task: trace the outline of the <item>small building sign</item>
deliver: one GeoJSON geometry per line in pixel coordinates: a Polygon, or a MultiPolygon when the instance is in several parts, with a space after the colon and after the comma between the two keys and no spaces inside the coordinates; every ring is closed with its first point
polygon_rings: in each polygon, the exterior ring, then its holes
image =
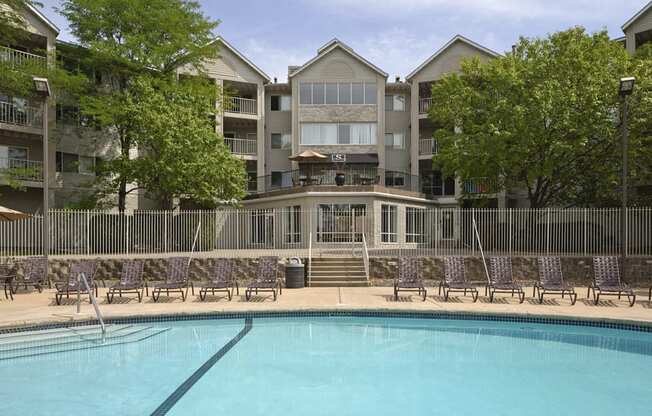
{"type": "Polygon", "coordinates": [[[346,161],[346,154],[340,153],[335,153],[331,154],[331,161],[335,163],[347,162],[346,161]]]}

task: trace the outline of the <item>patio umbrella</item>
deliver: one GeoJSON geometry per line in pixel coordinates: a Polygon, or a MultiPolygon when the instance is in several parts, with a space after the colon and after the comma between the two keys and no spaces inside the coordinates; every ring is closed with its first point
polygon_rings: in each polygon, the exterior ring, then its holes
{"type": "MultiPolygon", "coordinates": [[[[304,150],[304,151],[296,155],[289,157],[289,160],[300,162],[317,162],[326,160],[329,157],[327,156],[312,150],[304,150]]],[[[307,183],[310,183],[311,179],[313,166],[311,164],[310,169],[310,174],[307,175],[307,183]]]]}
{"type": "Polygon", "coordinates": [[[0,206],[0,221],[14,221],[28,218],[32,217],[32,215],[0,206]]]}

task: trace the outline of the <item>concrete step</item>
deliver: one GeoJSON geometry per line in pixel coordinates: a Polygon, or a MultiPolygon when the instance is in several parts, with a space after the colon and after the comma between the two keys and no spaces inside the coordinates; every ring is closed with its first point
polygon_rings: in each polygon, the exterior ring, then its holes
{"type": "Polygon", "coordinates": [[[324,281],[322,282],[312,282],[311,285],[313,287],[364,287],[368,286],[366,281],[362,282],[352,281],[324,281]]]}
{"type": "Polygon", "coordinates": [[[365,275],[354,276],[342,275],[323,275],[317,276],[313,275],[311,279],[313,281],[311,282],[320,281],[335,280],[340,281],[344,281],[348,280],[355,281],[367,280],[365,275]]]}

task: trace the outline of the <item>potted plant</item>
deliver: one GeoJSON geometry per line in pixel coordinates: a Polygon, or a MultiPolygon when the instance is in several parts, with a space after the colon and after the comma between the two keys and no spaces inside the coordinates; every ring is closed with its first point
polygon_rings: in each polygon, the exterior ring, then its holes
{"type": "Polygon", "coordinates": [[[345,173],[342,171],[338,170],[335,175],[335,182],[337,186],[343,186],[345,183],[345,173]]]}

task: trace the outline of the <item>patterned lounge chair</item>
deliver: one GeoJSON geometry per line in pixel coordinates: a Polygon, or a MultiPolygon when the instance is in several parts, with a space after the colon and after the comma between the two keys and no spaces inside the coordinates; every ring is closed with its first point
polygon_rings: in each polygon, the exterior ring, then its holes
{"type": "Polygon", "coordinates": [[[573,286],[564,282],[560,257],[539,257],[538,261],[540,281],[535,283],[533,290],[533,296],[538,294],[539,304],[543,303],[544,295],[549,293],[556,294],[561,294],[562,298],[568,293],[572,305],[576,304],[577,296],[573,286]]]}
{"type": "Polygon", "coordinates": [[[418,268],[418,258],[414,257],[399,257],[398,264],[398,275],[394,282],[394,299],[398,300],[399,291],[416,291],[421,296],[423,301],[425,301],[427,296],[427,291],[422,280],[419,275],[418,268]]]}
{"type": "Polygon", "coordinates": [[[259,258],[259,261],[256,279],[248,285],[245,291],[245,296],[246,300],[250,300],[252,293],[258,294],[259,291],[268,291],[273,293],[274,300],[277,300],[277,288],[280,294],[282,294],[282,286],[280,281],[278,278],[278,257],[274,256],[267,256],[259,258]]]}
{"type": "Polygon", "coordinates": [[[123,263],[122,270],[119,283],[112,286],[108,289],[107,296],[107,302],[111,304],[116,293],[122,298],[123,293],[132,294],[136,294],[140,303],[142,300],[144,290],[148,296],[148,291],[146,283],[143,278],[144,261],[140,260],[129,260],[124,262],[123,263]]]}
{"type": "Polygon", "coordinates": [[[521,285],[515,282],[513,278],[511,258],[507,257],[494,257],[490,259],[490,277],[486,288],[489,293],[490,302],[493,302],[493,300],[495,293],[505,293],[518,294],[519,299],[519,303],[523,303],[525,297],[525,293],[521,285]]]}
{"type": "Polygon", "coordinates": [[[476,302],[478,298],[478,291],[475,285],[468,280],[465,273],[465,265],[463,257],[444,257],[444,278],[440,285],[440,289],[443,289],[444,295],[444,300],[447,301],[450,292],[462,292],[465,296],[470,293],[474,302],[476,302]]]}
{"type": "Polygon", "coordinates": [[[604,257],[593,257],[594,279],[592,283],[588,288],[587,297],[588,298],[592,289],[593,293],[594,304],[598,304],[600,295],[617,295],[619,300],[622,294],[626,294],[630,303],[630,307],[635,304],[636,297],[632,289],[625,283],[621,281],[619,269],[618,257],[606,256],[604,257]]]}
{"type": "Polygon", "coordinates": [[[234,289],[238,295],[239,293],[239,289],[237,281],[233,275],[233,263],[232,259],[220,258],[222,259],[216,259],[213,266],[210,270],[209,281],[202,284],[199,292],[200,300],[204,301],[209,290],[213,296],[217,292],[226,292],[230,302],[234,289]]]}
{"type": "Polygon", "coordinates": [[[23,270],[23,277],[14,281],[13,290],[14,294],[20,286],[24,286],[25,291],[30,286],[34,287],[38,292],[42,292],[43,286],[48,283],[48,262],[46,257],[28,257],[24,263],[23,270]]]}
{"type": "Polygon", "coordinates": [[[61,300],[64,294],[68,299],[71,293],[76,294],[78,290],[82,293],[90,295],[83,281],[78,281],[78,277],[80,273],[83,273],[88,283],[90,290],[95,290],[95,297],[98,297],[98,289],[95,280],[95,275],[97,267],[96,261],[90,260],[84,260],[71,264],[69,275],[67,282],[56,283],[55,287],[57,291],[55,294],[55,300],[58,306],[61,304],[61,300]]]}
{"type": "Polygon", "coordinates": [[[4,288],[5,298],[13,300],[12,283],[16,276],[15,273],[10,266],[6,265],[0,265],[0,284],[3,284],[4,288]]]}
{"type": "Polygon", "coordinates": [[[187,257],[172,257],[167,260],[167,267],[166,282],[158,284],[153,288],[152,293],[153,300],[156,302],[159,298],[162,291],[166,291],[166,296],[169,296],[171,291],[180,293],[184,303],[187,297],[188,287],[191,286],[193,296],[194,294],[194,287],[192,283],[189,279],[189,265],[190,259],[187,257]]]}

